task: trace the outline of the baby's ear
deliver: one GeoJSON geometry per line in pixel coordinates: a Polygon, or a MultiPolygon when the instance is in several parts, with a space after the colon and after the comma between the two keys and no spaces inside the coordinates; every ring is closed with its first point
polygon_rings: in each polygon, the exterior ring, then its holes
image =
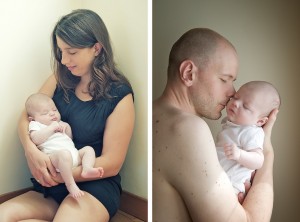
{"type": "Polygon", "coordinates": [[[28,120],[31,121],[35,120],[32,118],[34,117],[29,116],[28,115],[28,120]]]}
{"type": "Polygon", "coordinates": [[[268,119],[268,117],[264,117],[258,120],[256,125],[258,126],[262,126],[267,123],[268,119]]]}

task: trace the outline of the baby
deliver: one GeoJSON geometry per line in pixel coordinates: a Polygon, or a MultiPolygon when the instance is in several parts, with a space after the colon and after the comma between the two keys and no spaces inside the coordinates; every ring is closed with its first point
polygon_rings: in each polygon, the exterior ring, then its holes
{"type": "Polygon", "coordinates": [[[82,164],[82,171],[81,176],[85,178],[98,178],[103,176],[104,172],[103,167],[94,168],[95,160],[95,153],[93,147],[87,146],[77,150],[72,140],[72,133],[70,125],[68,123],[61,121],[61,117],[52,99],[44,94],[38,93],[30,96],[27,100],[25,105],[29,120],[29,133],[32,140],[42,152],[48,154],[53,165],[61,175],[71,196],[75,198],[81,197],[84,193],[80,190],[76,184],[72,174],[72,168],[82,164]]]}
{"type": "Polygon", "coordinates": [[[227,104],[226,109],[227,117],[222,122],[222,130],[218,135],[216,140],[217,152],[220,163],[230,179],[236,194],[240,192],[245,192],[244,182],[250,179],[253,171],[262,167],[264,159],[263,151],[264,133],[262,126],[268,121],[268,117],[271,111],[280,107],[280,97],[278,92],[271,83],[260,81],[253,81],[245,84],[239,89],[227,104]]]}

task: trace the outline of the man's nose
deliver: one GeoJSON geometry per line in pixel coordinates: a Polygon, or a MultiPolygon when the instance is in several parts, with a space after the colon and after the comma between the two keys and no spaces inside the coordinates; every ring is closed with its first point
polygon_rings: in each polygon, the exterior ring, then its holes
{"type": "Polygon", "coordinates": [[[236,92],[236,91],[233,85],[232,84],[231,90],[230,88],[229,93],[230,97],[233,97],[236,92]]]}

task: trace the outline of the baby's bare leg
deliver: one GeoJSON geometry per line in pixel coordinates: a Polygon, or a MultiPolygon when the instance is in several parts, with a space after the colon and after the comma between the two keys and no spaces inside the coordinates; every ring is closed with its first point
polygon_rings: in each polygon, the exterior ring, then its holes
{"type": "Polygon", "coordinates": [[[95,153],[93,148],[89,146],[86,146],[79,150],[79,154],[81,159],[82,165],[83,170],[82,171],[81,176],[85,178],[100,178],[103,176],[104,172],[103,168],[101,167],[94,168],[95,160],[95,153]]]}
{"type": "Polygon", "coordinates": [[[85,194],[79,189],[74,180],[72,173],[72,167],[73,163],[71,153],[67,150],[60,150],[49,155],[52,163],[56,169],[58,169],[66,185],[66,186],[72,197],[76,198],[80,197],[85,194]]]}

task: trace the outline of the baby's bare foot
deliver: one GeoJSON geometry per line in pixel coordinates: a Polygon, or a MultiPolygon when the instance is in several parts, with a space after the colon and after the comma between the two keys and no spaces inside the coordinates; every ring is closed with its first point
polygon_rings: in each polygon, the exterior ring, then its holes
{"type": "Polygon", "coordinates": [[[72,197],[76,199],[84,195],[84,192],[80,190],[76,184],[77,183],[71,183],[73,184],[66,185],[69,192],[72,197]]]}
{"type": "Polygon", "coordinates": [[[102,177],[104,173],[104,169],[101,167],[97,168],[93,168],[85,169],[84,168],[81,174],[82,177],[87,178],[98,178],[102,177]]]}

